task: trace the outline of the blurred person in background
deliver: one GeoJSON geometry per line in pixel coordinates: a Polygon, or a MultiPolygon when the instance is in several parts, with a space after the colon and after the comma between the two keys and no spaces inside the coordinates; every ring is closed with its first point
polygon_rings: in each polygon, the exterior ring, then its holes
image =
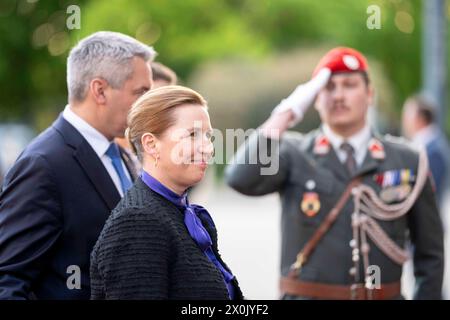
{"type": "MultiPolygon", "coordinates": [[[[158,62],[153,61],[150,62],[152,73],[152,82],[153,80],[152,90],[163,86],[173,85],[177,85],[177,77],[174,71],[162,64],[158,62]]],[[[136,176],[138,175],[141,169],[141,165],[139,161],[135,155],[132,151],[127,139],[123,138],[116,138],[115,141],[125,152],[124,157],[124,161],[130,162],[130,167],[134,167],[137,171],[133,174],[136,176]]]]}
{"type": "Polygon", "coordinates": [[[448,188],[449,170],[449,162],[450,150],[448,145],[448,141],[436,122],[435,108],[431,102],[423,96],[419,95],[413,95],[406,100],[403,107],[402,120],[402,127],[405,137],[411,140],[413,144],[424,146],[428,157],[430,170],[435,183],[438,204],[442,205],[444,195],[448,188]]]}
{"type": "Polygon", "coordinates": [[[5,177],[4,188],[0,196],[0,299],[89,299],[91,294],[89,273],[90,253],[111,211],[132,184],[132,169],[124,163],[120,149],[114,142],[114,137],[123,137],[126,126],[126,118],[132,103],[151,88],[151,70],[148,63],[155,57],[154,49],[124,34],[112,32],[97,32],[81,40],[70,52],[67,61],[68,104],[55,122],[28,145],[5,177]]]}
{"type": "Polygon", "coordinates": [[[159,62],[152,62],[151,65],[153,81],[153,88],[155,89],[163,86],[172,85],[176,85],[178,80],[176,74],[173,70],[159,62]]]}
{"type": "Polygon", "coordinates": [[[268,120],[239,149],[226,171],[226,180],[231,187],[246,195],[257,196],[276,192],[280,194],[282,209],[281,222],[282,234],[280,290],[283,299],[402,299],[401,288],[402,265],[410,258],[405,247],[408,233],[414,246],[413,258],[416,281],[414,299],[440,299],[443,276],[443,230],[430,181],[426,154],[407,145],[406,140],[386,136],[382,138],[369,127],[366,116],[373,99],[373,89],[370,82],[367,60],[361,53],[351,48],[338,47],[328,52],[319,62],[310,81],[299,86],[275,108],[268,120]],[[314,102],[322,122],[321,127],[305,135],[285,131],[303,119],[303,115],[314,102]],[[256,159],[251,164],[245,159],[256,159]]]}

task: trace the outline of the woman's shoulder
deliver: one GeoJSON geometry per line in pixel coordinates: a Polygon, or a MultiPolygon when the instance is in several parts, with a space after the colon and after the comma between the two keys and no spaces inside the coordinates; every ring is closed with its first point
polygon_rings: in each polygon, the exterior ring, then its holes
{"type": "Polygon", "coordinates": [[[172,210],[176,208],[168,201],[148,188],[139,178],[135,183],[132,188],[129,189],[113,211],[113,215],[114,214],[119,217],[125,212],[132,212],[144,214],[162,213],[168,210],[172,210]]]}
{"type": "Polygon", "coordinates": [[[169,220],[173,219],[175,210],[177,210],[175,206],[154,192],[150,190],[147,186],[143,185],[142,181],[138,180],[131,189],[126,192],[124,196],[118,204],[113,210],[106,223],[104,228],[108,228],[111,224],[116,228],[123,224],[129,225],[129,223],[138,222],[143,225],[156,226],[166,225],[169,220]]]}
{"type": "Polygon", "coordinates": [[[128,239],[139,239],[151,242],[154,239],[168,239],[171,233],[170,231],[171,219],[166,208],[156,199],[148,198],[147,205],[143,206],[134,203],[130,203],[126,195],[112,212],[106,221],[97,241],[94,251],[107,249],[108,250],[118,246],[120,247],[128,243],[128,239]]]}

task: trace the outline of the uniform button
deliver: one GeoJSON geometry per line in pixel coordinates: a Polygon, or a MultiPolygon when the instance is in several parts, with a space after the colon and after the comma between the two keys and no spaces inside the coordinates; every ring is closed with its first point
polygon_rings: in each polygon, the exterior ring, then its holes
{"type": "Polygon", "coordinates": [[[316,186],[316,184],[314,180],[308,180],[307,182],[306,180],[305,187],[309,190],[313,190],[316,186]]]}

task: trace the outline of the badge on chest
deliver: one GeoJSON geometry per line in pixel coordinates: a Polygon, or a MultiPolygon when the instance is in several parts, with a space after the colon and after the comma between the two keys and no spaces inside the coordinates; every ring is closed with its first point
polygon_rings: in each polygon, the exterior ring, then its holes
{"type": "Polygon", "coordinates": [[[320,202],[319,195],[318,193],[313,191],[314,190],[316,185],[315,181],[311,180],[308,180],[305,185],[305,186],[308,191],[303,194],[303,197],[300,206],[301,210],[306,216],[311,217],[315,216],[319,211],[321,206],[320,202]]]}
{"type": "Polygon", "coordinates": [[[316,215],[320,209],[320,202],[318,193],[314,192],[306,192],[303,194],[303,198],[301,204],[301,209],[304,213],[306,215],[309,217],[312,217],[316,215]]]}

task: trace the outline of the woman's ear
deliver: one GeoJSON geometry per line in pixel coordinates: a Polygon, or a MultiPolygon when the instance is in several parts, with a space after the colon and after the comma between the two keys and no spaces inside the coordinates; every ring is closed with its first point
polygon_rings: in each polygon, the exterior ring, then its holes
{"type": "Polygon", "coordinates": [[[159,155],[159,148],[158,139],[151,133],[146,133],[142,135],[141,140],[141,144],[143,148],[144,153],[145,153],[156,159],[159,155]]]}

